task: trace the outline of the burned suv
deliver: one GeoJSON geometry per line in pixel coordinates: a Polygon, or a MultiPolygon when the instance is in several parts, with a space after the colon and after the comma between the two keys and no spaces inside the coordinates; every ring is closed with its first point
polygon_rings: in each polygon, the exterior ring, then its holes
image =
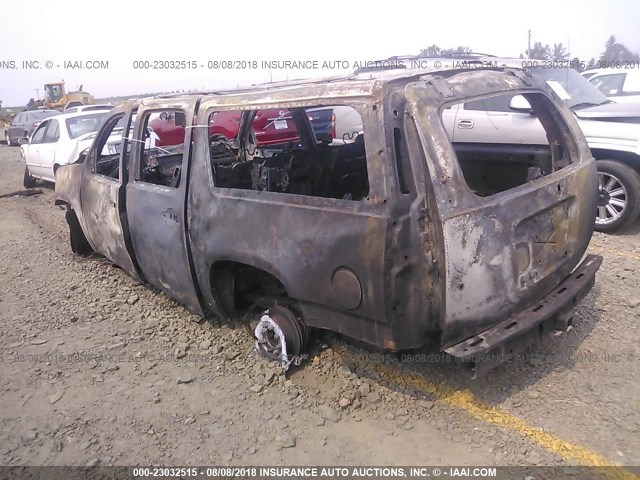
{"type": "Polygon", "coordinates": [[[285,365],[305,350],[311,329],[328,329],[388,350],[412,349],[433,343],[481,374],[547,330],[568,325],[571,310],[592,286],[601,258],[590,254],[581,262],[592,233],[597,190],[596,166],[573,116],[545,83],[516,68],[366,72],[339,79],[267,85],[250,89],[152,98],[122,105],[110,113],[87,154],[75,164],[62,167],[56,172],[56,204],[66,206],[73,252],[102,254],[136,278],[154,286],[203,316],[257,318],[257,347],[285,365]],[[523,94],[547,134],[545,145],[451,144],[442,122],[443,111],[466,100],[523,94]],[[340,136],[317,134],[312,125],[315,111],[350,108],[354,131],[340,136]],[[183,123],[184,137],[161,147],[149,141],[149,119],[172,116],[183,123]],[[287,112],[267,121],[264,128],[288,132],[281,142],[259,142],[254,127],[256,118],[274,111],[287,112]],[[211,134],[217,118],[237,120],[238,130],[211,134]]]}

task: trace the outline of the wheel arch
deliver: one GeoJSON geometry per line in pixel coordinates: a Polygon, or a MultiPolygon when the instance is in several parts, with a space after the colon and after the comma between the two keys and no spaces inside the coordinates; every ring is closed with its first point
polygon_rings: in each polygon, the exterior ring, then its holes
{"type": "Polygon", "coordinates": [[[230,258],[218,258],[210,265],[208,275],[209,291],[220,314],[231,315],[245,313],[252,303],[250,297],[289,297],[290,287],[282,279],[281,273],[273,266],[256,258],[230,258]]]}
{"type": "Polygon", "coordinates": [[[591,150],[593,157],[597,160],[608,160],[620,162],[630,167],[640,174],[640,155],[631,152],[602,148],[592,148],[591,150]]]}
{"type": "Polygon", "coordinates": [[[88,256],[94,253],[94,249],[88,241],[81,224],[74,209],[67,203],[63,201],[56,200],[55,204],[65,204],[67,207],[65,214],[65,218],[69,227],[70,243],[71,249],[74,254],[84,256],[88,256]]]}

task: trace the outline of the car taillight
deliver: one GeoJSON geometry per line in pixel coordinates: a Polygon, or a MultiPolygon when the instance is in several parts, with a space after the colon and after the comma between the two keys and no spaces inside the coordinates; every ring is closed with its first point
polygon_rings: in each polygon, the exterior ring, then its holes
{"type": "Polygon", "coordinates": [[[332,113],[331,116],[331,125],[330,129],[331,133],[331,136],[334,140],[336,137],[336,118],[335,113],[332,113]]]}

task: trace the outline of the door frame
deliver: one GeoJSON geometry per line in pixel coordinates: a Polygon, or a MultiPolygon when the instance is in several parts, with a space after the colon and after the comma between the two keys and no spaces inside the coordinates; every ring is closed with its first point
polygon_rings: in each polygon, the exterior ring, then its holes
{"type": "Polygon", "coordinates": [[[179,301],[196,314],[204,315],[202,298],[193,266],[189,241],[187,235],[188,221],[186,204],[189,186],[189,173],[192,151],[193,129],[191,125],[197,111],[200,99],[193,97],[168,104],[166,100],[144,102],[137,111],[127,181],[124,190],[127,208],[126,214],[128,230],[140,273],[148,282],[179,301]],[[144,130],[147,116],[157,112],[179,110],[184,112],[187,122],[183,138],[184,144],[179,182],[177,187],[154,184],[140,180],[140,169],[145,142],[144,130]],[[176,259],[178,263],[172,268],[163,269],[162,256],[169,262],[176,259]],[[169,245],[162,245],[162,239],[172,244],[172,252],[158,251],[169,245]],[[137,233],[138,228],[145,231],[141,237],[137,233]],[[157,221],[148,217],[158,215],[157,221]]]}
{"type": "Polygon", "coordinates": [[[140,273],[130,241],[126,216],[126,203],[124,194],[128,177],[127,173],[129,159],[128,150],[130,143],[130,134],[132,118],[135,113],[135,104],[126,103],[114,109],[104,121],[86,157],[84,164],[80,193],[82,213],[88,240],[94,250],[100,253],[122,268],[130,275],[140,281],[145,281],[140,273]],[[107,142],[113,128],[112,123],[121,117],[125,119],[125,125],[120,143],[118,164],[119,172],[117,179],[97,173],[98,146],[107,142]],[[87,206],[87,200],[95,196],[95,202],[87,206]],[[107,222],[111,222],[110,229],[107,222]],[[99,211],[94,210],[99,206],[99,211]]]}

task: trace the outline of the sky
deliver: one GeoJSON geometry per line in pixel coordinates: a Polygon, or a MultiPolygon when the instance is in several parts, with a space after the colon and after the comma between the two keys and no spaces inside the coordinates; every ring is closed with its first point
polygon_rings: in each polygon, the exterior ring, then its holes
{"type": "Polygon", "coordinates": [[[99,3],[71,0],[62,2],[1,0],[0,25],[0,98],[4,107],[23,105],[32,97],[43,96],[43,83],[65,80],[67,89],[74,90],[80,85],[97,98],[179,90],[226,88],[287,79],[324,76],[352,71],[355,62],[371,61],[397,55],[418,54],[422,48],[435,44],[445,48],[467,46],[476,51],[504,57],[516,57],[527,49],[527,31],[532,30],[532,40],[550,44],[562,42],[572,55],[585,60],[599,56],[611,34],[633,52],[640,53],[640,31],[637,27],[640,5],[637,0],[539,0],[535,2],[459,0],[452,2],[420,2],[410,1],[376,2],[323,0],[314,2],[261,0],[224,2],[201,1],[159,2],[111,0],[99,3]],[[271,60],[317,61],[320,68],[324,62],[339,61],[346,69],[337,68],[297,70],[263,67],[262,62],[271,60]],[[182,61],[195,62],[195,69],[134,68],[154,65],[154,61],[182,61]],[[100,61],[107,68],[89,69],[86,61],[100,61]],[[24,61],[38,61],[38,68],[24,68],[24,61]],[[216,60],[234,68],[215,68],[216,60]],[[64,68],[68,61],[77,68],[64,68]]]}

